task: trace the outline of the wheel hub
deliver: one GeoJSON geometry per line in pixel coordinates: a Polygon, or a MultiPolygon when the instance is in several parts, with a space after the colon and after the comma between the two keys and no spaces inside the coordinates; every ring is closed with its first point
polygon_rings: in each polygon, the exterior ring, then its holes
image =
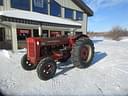
{"type": "Polygon", "coordinates": [[[51,64],[46,64],[46,66],[44,66],[43,74],[44,73],[47,75],[52,73],[53,67],[51,64]]]}
{"type": "Polygon", "coordinates": [[[89,46],[85,46],[81,48],[80,56],[82,60],[87,61],[89,56],[90,49],[89,46]]]}
{"type": "Polygon", "coordinates": [[[29,63],[29,61],[26,61],[26,63],[30,68],[32,65],[33,64],[29,63]]]}

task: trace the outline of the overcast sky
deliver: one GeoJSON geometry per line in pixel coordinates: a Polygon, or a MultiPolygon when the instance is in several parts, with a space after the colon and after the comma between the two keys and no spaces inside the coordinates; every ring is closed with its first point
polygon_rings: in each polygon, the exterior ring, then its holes
{"type": "Polygon", "coordinates": [[[124,28],[128,28],[128,0],[84,0],[87,5],[89,5],[90,8],[94,11],[94,15],[93,17],[89,17],[88,31],[100,32],[109,31],[112,27],[116,26],[120,26],[124,28]]]}

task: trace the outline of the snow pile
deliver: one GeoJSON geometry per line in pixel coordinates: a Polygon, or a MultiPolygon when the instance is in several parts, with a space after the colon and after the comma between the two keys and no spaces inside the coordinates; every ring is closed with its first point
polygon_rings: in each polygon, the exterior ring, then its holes
{"type": "Polygon", "coordinates": [[[24,49],[20,49],[19,48],[18,53],[24,53],[28,50],[25,48],[24,49]]]}
{"type": "Polygon", "coordinates": [[[6,50],[1,50],[0,53],[2,55],[9,59],[11,58],[11,52],[10,52],[6,50]]]}
{"type": "Polygon", "coordinates": [[[128,42],[128,37],[123,37],[122,36],[121,41],[128,42]]]}
{"type": "Polygon", "coordinates": [[[102,40],[106,39],[102,36],[95,36],[90,39],[94,40],[102,40]]]}
{"type": "Polygon", "coordinates": [[[13,53],[9,51],[3,50],[0,51],[0,62],[1,60],[0,67],[0,90],[5,94],[12,96],[50,96],[48,95],[55,96],[61,96],[59,95],[68,96],[70,95],[75,96],[106,96],[128,96],[128,50],[127,52],[128,47],[128,43],[120,41],[102,40],[97,41],[99,42],[95,42],[95,56],[91,66],[89,68],[83,69],[74,68],[70,61],[70,60],[64,64],[58,64],[58,67],[56,75],[54,78],[47,81],[41,81],[38,77],[36,71],[36,70],[31,71],[27,71],[23,70],[20,64],[21,57],[25,54],[25,51],[21,51],[17,53],[13,53]]]}

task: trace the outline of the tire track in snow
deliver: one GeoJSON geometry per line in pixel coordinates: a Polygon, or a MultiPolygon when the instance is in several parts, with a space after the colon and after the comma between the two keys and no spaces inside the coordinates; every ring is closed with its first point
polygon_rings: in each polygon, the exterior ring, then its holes
{"type": "Polygon", "coordinates": [[[125,71],[119,68],[117,68],[115,67],[114,69],[124,73],[128,74],[128,71],[125,71]]]}
{"type": "Polygon", "coordinates": [[[103,91],[102,88],[100,88],[96,83],[95,85],[100,92],[101,92],[102,96],[105,96],[103,91]]]}
{"type": "Polygon", "coordinates": [[[118,82],[118,77],[113,74],[115,70],[113,72],[113,69],[107,73],[101,72],[100,73],[101,69],[100,71],[97,70],[96,72],[96,69],[93,69],[92,72],[88,72],[91,73],[90,75],[96,74],[97,75],[92,77],[94,78],[89,78],[93,80],[92,82],[94,85],[98,85],[96,86],[98,90],[102,93],[103,91],[103,94],[108,96],[107,93],[108,92],[114,95],[115,94],[119,95],[120,96],[119,93],[120,95],[122,91],[125,96],[126,92],[124,89],[122,89],[121,85],[120,87],[121,82],[118,82]],[[94,73],[97,72],[99,73],[94,73]],[[102,87],[102,92],[101,90],[102,87]]]}

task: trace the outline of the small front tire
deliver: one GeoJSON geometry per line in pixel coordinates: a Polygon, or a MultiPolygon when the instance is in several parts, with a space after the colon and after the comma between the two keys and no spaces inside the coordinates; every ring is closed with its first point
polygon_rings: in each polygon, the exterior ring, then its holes
{"type": "Polygon", "coordinates": [[[39,63],[37,67],[37,73],[38,77],[42,80],[46,80],[44,81],[51,79],[53,76],[54,78],[55,72],[56,74],[56,70],[57,68],[56,63],[52,58],[48,57],[43,59],[39,62],[39,63]]]}
{"type": "Polygon", "coordinates": [[[30,71],[36,69],[36,64],[31,64],[27,59],[27,54],[26,54],[22,57],[21,61],[21,65],[24,70],[30,71]]]}

